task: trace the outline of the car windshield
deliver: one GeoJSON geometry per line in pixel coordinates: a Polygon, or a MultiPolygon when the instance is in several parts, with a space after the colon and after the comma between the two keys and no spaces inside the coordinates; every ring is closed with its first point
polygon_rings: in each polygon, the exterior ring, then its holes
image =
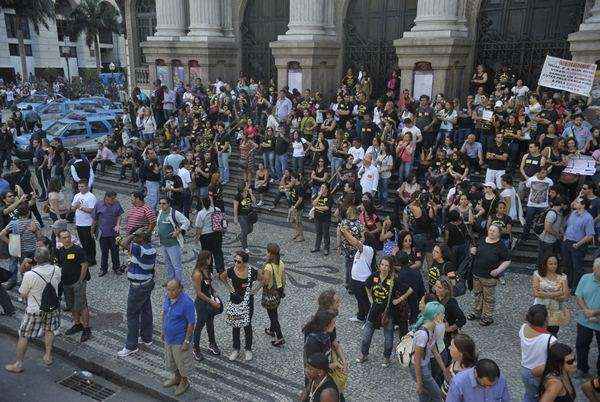
{"type": "Polygon", "coordinates": [[[54,137],[59,136],[62,131],[68,126],[68,123],[60,122],[62,121],[57,121],[47,128],[46,131],[48,135],[54,137]]]}

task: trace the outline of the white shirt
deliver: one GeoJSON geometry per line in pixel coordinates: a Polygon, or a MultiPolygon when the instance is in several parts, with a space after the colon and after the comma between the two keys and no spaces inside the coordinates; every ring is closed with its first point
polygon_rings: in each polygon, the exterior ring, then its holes
{"type": "Polygon", "coordinates": [[[11,102],[14,101],[14,93],[11,89],[7,90],[5,94],[6,96],[6,100],[7,102],[11,102]]]}
{"type": "Polygon", "coordinates": [[[147,117],[142,117],[142,121],[143,131],[146,134],[151,134],[156,132],[157,128],[156,122],[153,116],[151,115],[147,117]]]}
{"type": "Polygon", "coordinates": [[[373,110],[373,123],[380,127],[381,129],[381,117],[383,113],[383,110],[381,110],[377,107],[376,106],[373,110]]]}
{"type": "Polygon", "coordinates": [[[374,251],[372,247],[363,244],[362,252],[359,250],[355,253],[354,260],[351,272],[352,279],[357,281],[364,282],[367,280],[372,273],[371,269],[371,265],[373,257],[374,251]]]}
{"type": "Polygon", "coordinates": [[[275,116],[271,114],[270,114],[267,119],[266,127],[268,128],[272,128],[275,132],[276,131],[279,129],[279,124],[275,116]]]}
{"type": "Polygon", "coordinates": [[[183,168],[178,169],[177,173],[178,175],[181,179],[183,184],[183,188],[185,189],[189,188],[190,183],[192,182],[190,173],[187,169],[182,167],[183,168]]]}
{"type": "Polygon", "coordinates": [[[360,166],[358,167],[362,167],[362,161],[364,158],[365,153],[363,148],[360,145],[357,149],[353,146],[348,149],[348,154],[352,155],[354,158],[354,164],[360,166]]]}
{"type": "Polygon", "coordinates": [[[406,134],[407,133],[411,133],[413,141],[414,142],[419,142],[422,140],[422,136],[421,131],[416,125],[413,125],[413,126],[409,128],[407,127],[403,127],[401,132],[402,136],[406,134]]]}
{"type": "Polygon", "coordinates": [[[500,193],[500,197],[503,198],[509,198],[510,200],[510,208],[507,214],[512,220],[516,220],[518,218],[517,205],[517,200],[515,196],[516,194],[515,190],[512,186],[511,188],[505,189],[500,193]]]}
{"type": "MultiPolygon", "coordinates": [[[[83,207],[93,209],[96,203],[96,197],[89,191],[84,194],[80,193],[76,193],[73,199],[72,206],[75,206],[76,203],[80,202],[83,207]]],[[[75,210],[75,222],[76,226],[91,226],[93,222],[92,214],[84,211],[80,209],[75,210]]]]}
{"type": "Polygon", "coordinates": [[[372,164],[368,167],[364,166],[359,169],[358,176],[359,176],[363,194],[368,193],[375,193],[378,187],[379,173],[377,168],[372,164]]]}
{"type": "Polygon", "coordinates": [[[523,324],[519,331],[519,335],[521,347],[521,364],[522,366],[531,370],[546,363],[547,357],[548,341],[550,345],[554,344],[558,339],[550,334],[539,334],[538,336],[531,338],[526,337],[524,333],[526,328],[526,324],[523,324]]]}
{"type": "Polygon", "coordinates": [[[298,142],[297,140],[292,142],[293,153],[293,157],[304,157],[305,155],[304,144],[308,143],[307,142],[304,138],[299,138],[298,142]]]}
{"type": "Polygon", "coordinates": [[[36,266],[30,271],[24,273],[21,285],[18,292],[22,294],[24,293],[28,294],[26,312],[30,314],[38,314],[40,311],[40,305],[43,291],[46,285],[44,279],[52,284],[58,295],[58,283],[60,282],[62,273],[60,267],[49,264],[45,264],[36,266]],[[32,271],[36,272],[44,278],[42,278],[32,271]]]}
{"type": "Polygon", "coordinates": [[[527,180],[525,184],[527,188],[530,188],[530,191],[527,204],[528,207],[547,208],[549,205],[548,195],[550,187],[553,185],[553,180],[547,177],[542,180],[538,179],[536,175],[534,175],[527,180]]]}

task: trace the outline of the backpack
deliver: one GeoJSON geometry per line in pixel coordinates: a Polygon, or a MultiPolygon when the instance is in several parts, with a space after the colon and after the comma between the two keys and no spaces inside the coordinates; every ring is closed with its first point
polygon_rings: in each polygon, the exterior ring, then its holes
{"type": "Polygon", "coordinates": [[[171,219],[173,223],[176,228],[181,229],[181,233],[184,237],[186,233],[186,231],[181,228],[181,224],[178,221],[176,217],[176,213],[174,208],[171,208],[171,219]]]}
{"type": "Polygon", "coordinates": [[[211,225],[213,232],[225,232],[227,229],[228,224],[227,223],[225,216],[222,211],[218,210],[215,209],[211,214],[210,218],[211,220],[211,225]]]}
{"type": "Polygon", "coordinates": [[[533,221],[532,228],[533,232],[538,236],[542,234],[544,230],[545,226],[545,222],[546,216],[549,211],[552,208],[547,208],[542,212],[536,215],[533,221]]]}
{"type": "MultiPolygon", "coordinates": [[[[406,335],[404,335],[399,343],[396,348],[396,353],[398,357],[400,365],[405,368],[409,367],[415,349],[414,338],[418,329],[413,331],[409,331],[406,335]]],[[[427,338],[426,345],[429,340],[429,331],[425,330],[427,334],[427,338]]]]}
{"type": "Polygon", "coordinates": [[[31,271],[40,277],[46,284],[43,290],[41,300],[39,303],[40,307],[40,311],[44,313],[52,313],[58,310],[60,306],[60,302],[55,289],[51,282],[52,279],[55,272],[55,269],[54,269],[51,276],[50,281],[46,281],[44,277],[37,272],[33,270],[31,271]]]}

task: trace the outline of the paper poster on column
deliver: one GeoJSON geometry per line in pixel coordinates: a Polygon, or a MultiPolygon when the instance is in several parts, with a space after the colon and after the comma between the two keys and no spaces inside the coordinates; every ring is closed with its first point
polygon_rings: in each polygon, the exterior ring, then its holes
{"type": "Polygon", "coordinates": [[[201,68],[197,66],[190,66],[190,84],[193,85],[195,84],[197,78],[201,78],[201,68]]]}
{"type": "Polygon", "coordinates": [[[426,95],[431,98],[432,97],[433,81],[433,71],[415,71],[413,81],[413,95],[414,99],[418,99],[421,95],[426,95]]]}
{"type": "Polygon", "coordinates": [[[290,91],[294,90],[292,89],[297,89],[301,94],[302,90],[302,70],[300,69],[293,69],[295,70],[290,69],[289,71],[288,69],[288,86],[290,91]]]}
{"type": "Polygon", "coordinates": [[[173,86],[176,88],[180,81],[181,82],[185,82],[185,68],[182,66],[176,66],[174,67],[173,68],[173,86]]]}
{"type": "Polygon", "coordinates": [[[588,63],[582,63],[574,61],[561,59],[547,55],[540,77],[538,84],[542,86],[565,91],[585,96],[589,96],[593,85],[596,69],[596,64],[588,63]]]}
{"type": "Polygon", "coordinates": [[[170,66],[156,66],[156,74],[157,78],[161,81],[162,85],[165,85],[172,89],[171,69],[170,66]]]}

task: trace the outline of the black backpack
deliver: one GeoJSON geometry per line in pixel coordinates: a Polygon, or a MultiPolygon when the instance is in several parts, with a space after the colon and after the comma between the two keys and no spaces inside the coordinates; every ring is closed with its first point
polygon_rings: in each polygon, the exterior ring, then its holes
{"type": "Polygon", "coordinates": [[[542,234],[545,228],[545,222],[547,213],[549,212],[551,208],[548,208],[543,211],[539,213],[534,217],[532,225],[532,229],[534,233],[538,236],[542,234]]]}
{"type": "Polygon", "coordinates": [[[59,309],[60,305],[60,302],[55,289],[51,283],[55,270],[53,270],[52,275],[49,282],[47,281],[37,272],[33,270],[30,272],[32,272],[39,276],[46,284],[44,288],[42,293],[42,297],[40,303],[40,311],[46,313],[51,313],[59,309]]]}

